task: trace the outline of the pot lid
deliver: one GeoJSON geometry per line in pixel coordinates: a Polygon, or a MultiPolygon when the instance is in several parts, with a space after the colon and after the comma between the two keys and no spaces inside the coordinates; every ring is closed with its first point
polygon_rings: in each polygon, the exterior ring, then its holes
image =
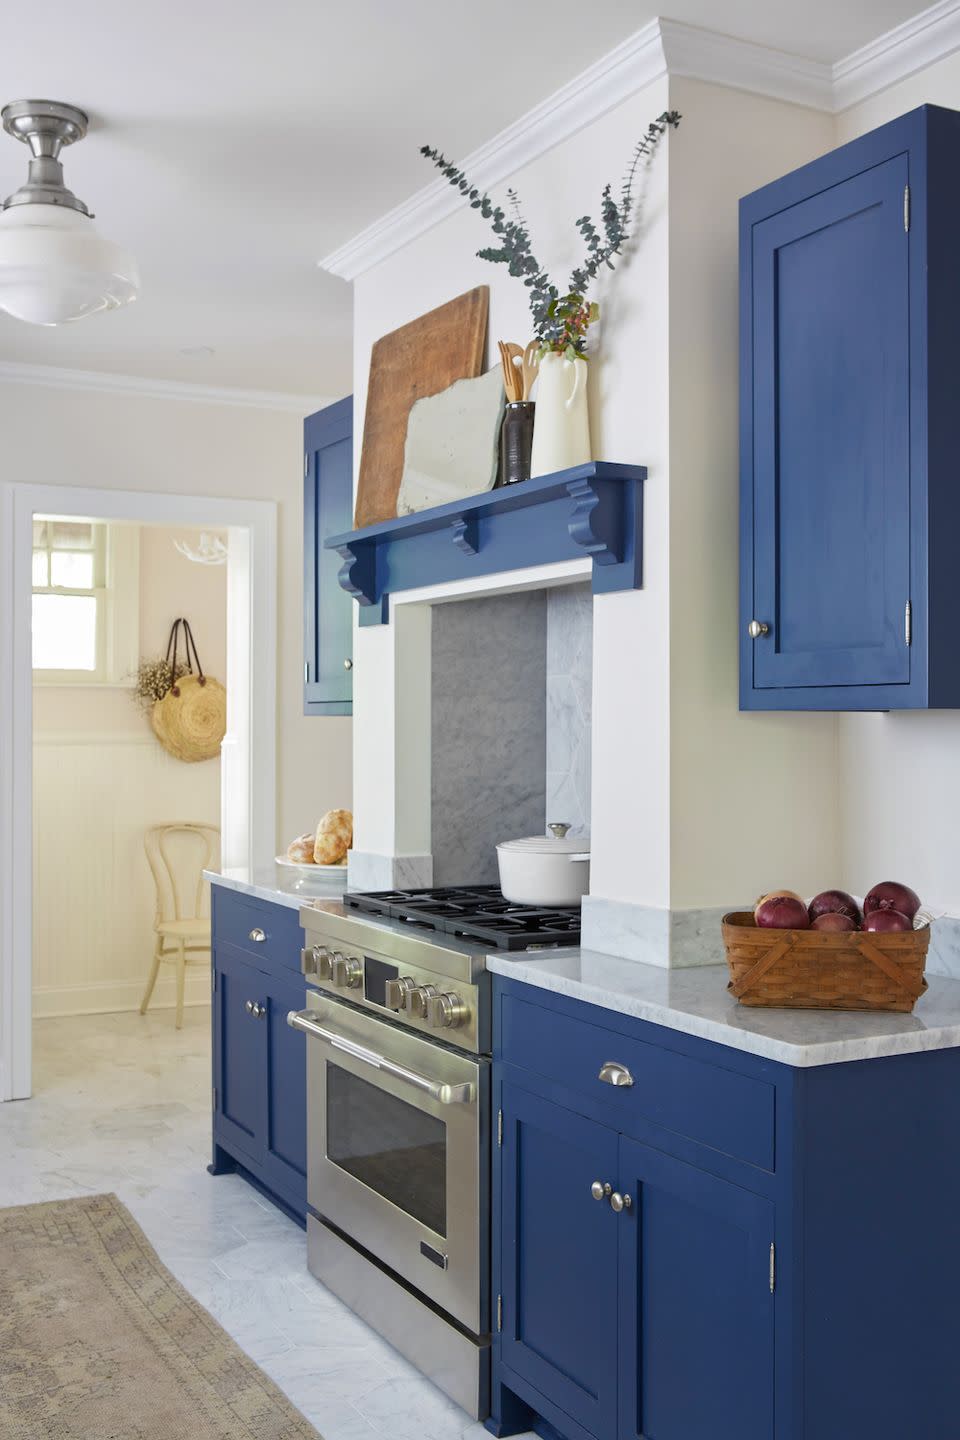
{"type": "Polygon", "coordinates": [[[567,833],[571,828],[569,824],[554,822],[547,826],[548,834],[520,838],[500,843],[497,848],[502,850],[523,851],[530,853],[571,855],[590,852],[589,836],[580,835],[572,836],[567,833]]]}

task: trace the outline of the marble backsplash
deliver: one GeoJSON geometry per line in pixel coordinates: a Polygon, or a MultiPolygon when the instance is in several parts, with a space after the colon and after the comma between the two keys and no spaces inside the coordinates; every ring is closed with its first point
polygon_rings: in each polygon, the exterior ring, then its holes
{"type": "Polygon", "coordinates": [[[546,593],[546,822],[561,821],[569,823],[575,833],[589,833],[591,797],[592,647],[592,595],[589,583],[553,588],[546,593]]]}
{"type": "Polygon", "coordinates": [[[547,599],[544,590],[436,605],[432,614],[431,821],[434,886],[498,882],[495,845],[500,841],[543,831],[545,820],[545,759],[547,744],[547,599]]]}

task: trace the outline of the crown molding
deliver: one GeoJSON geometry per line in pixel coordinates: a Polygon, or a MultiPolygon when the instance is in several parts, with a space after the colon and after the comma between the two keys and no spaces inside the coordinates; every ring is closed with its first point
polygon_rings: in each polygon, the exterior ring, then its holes
{"type": "MultiPolygon", "coordinates": [[[[680,76],[747,91],[832,114],[844,110],[918,71],[960,48],[960,0],[941,1],[831,66],[665,18],[655,19],[463,160],[462,167],[480,189],[490,189],[662,76],[680,76]]],[[[319,267],[350,282],[461,208],[461,196],[442,179],[430,183],[318,262],[319,267]]]]}
{"type": "Polygon", "coordinates": [[[6,361],[0,361],[0,382],[28,384],[68,390],[133,395],[150,398],[270,410],[305,415],[331,402],[321,397],[277,392],[216,387],[181,381],[151,379],[126,375],[6,361]]]}
{"type": "Polygon", "coordinates": [[[942,0],[833,65],[834,111],[845,110],[960,49],[960,0],[942,0]]]}
{"type": "MultiPolygon", "coordinates": [[[[490,189],[667,73],[659,22],[655,19],[461,161],[464,169],[480,189],[490,189]]],[[[318,262],[321,269],[351,281],[462,207],[461,195],[440,178],[427,185],[318,262]]]]}
{"type": "Polygon", "coordinates": [[[702,80],[732,88],[746,90],[809,108],[827,111],[833,110],[832,69],[829,65],[665,18],[658,21],[667,74],[674,76],[702,80]]]}

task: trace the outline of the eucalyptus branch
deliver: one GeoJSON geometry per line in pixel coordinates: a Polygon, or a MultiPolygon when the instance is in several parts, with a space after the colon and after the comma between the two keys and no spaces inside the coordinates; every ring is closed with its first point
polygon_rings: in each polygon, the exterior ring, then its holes
{"type": "Polygon", "coordinates": [[[588,214],[575,222],[587,250],[583,262],[572,271],[568,292],[563,296],[532,252],[529,231],[516,190],[506,192],[512,218],[467,179],[467,175],[435,148],[423,146],[420,151],[490,224],[500,243],[477,251],[479,259],[506,265],[510,274],[522,279],[529,292],[528,299],[536,335],[544,350],[559,351],[568,357],[585,359],[586,331],[600,313],[597,304],[586,302],[586,292],[601,268],[614,269],[613,258],[620,255],[630,235],[629,223],[635,207],[634,186],[641,160],[650,159],[667,128],[679,126],[680,112],[667,111],[651,122],[635,147],[622,181],[619,200],[614,199],[610,182],[602,190],[599,228],[588,214]]]}

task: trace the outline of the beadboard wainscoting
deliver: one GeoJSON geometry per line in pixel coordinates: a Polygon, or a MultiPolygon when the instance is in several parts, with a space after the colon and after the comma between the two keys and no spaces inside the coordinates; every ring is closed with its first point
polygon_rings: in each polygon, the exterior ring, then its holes
{"type": "MultiPolygon", "coordinates": [[[[44,731],[34,739],[33,1011],[36,1018],[138,1009],[152,956],[155,891],[143,848],[144,831],[151,825],[184,818],[219,825],[220,768],[217,759],[186,765],[163,751],[144,722],[142,733],[44,731]]],[[[206,964],[187,969],[186,1004],[209,1003],[210,977],[206,964]]],[[[174,1005],[174,970],[163,966],[150,1008],[174,1005]]]]}

